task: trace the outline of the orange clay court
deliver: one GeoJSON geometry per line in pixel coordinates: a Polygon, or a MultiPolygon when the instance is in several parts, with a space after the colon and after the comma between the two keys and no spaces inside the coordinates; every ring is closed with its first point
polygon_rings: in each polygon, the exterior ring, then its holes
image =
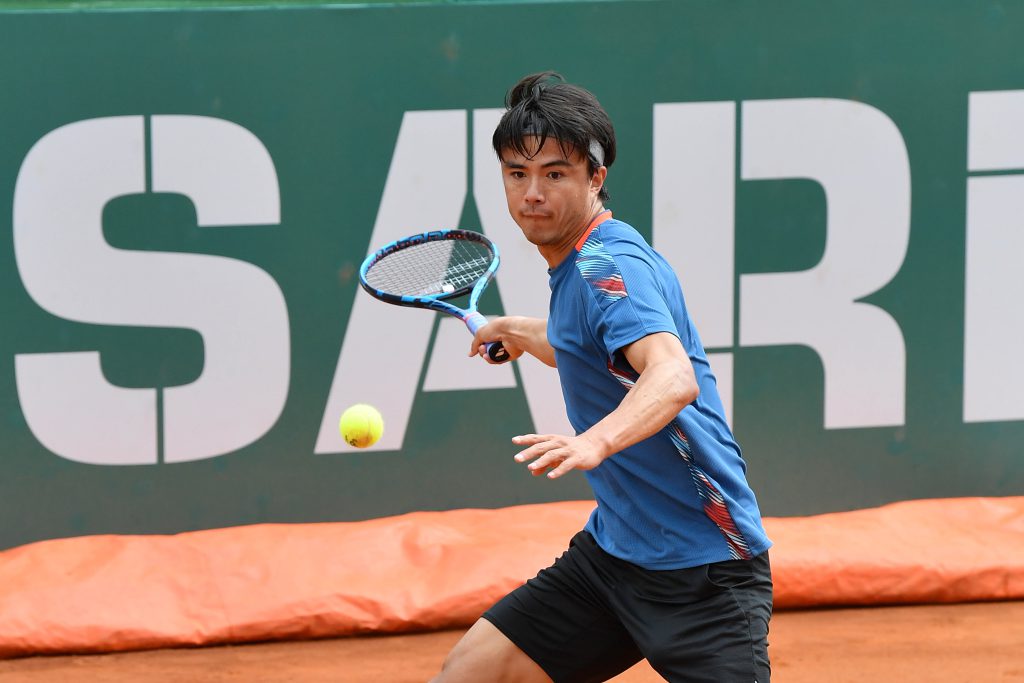
{"type": "MultiPolygon", "coordinates": [[[[1024,681],[1024,601],[969,604],[782,611],[773,619],[771,642],[774,680],[783,683],[861,683],[865,681],[915,683],[1006,683],[1024,681]]],[[[158,681],[170,683],[216,683],[232,681],[293,681],[307,683],[409,683],[427,681],[437,670],[449,648],[463,635],[461,629],[429,633],[231,646],[161,650],[103,655],[34,657],[0,662],[0,681],[98,683],[121,681],[158,681]]],[[[653,683],[663,680],[644,662],[612,680],[616,683],[653,683]]]]}
{"type": "MultiPolygon", "coordinates": [[[[0,681],[333,681],[381,683],[428,680],[462,632],[489,604],[554,558],[594,505],[584,501],[487,510],[424,512],[357,523],[252,526],[164,536],[100,536],[40,542],[0,552],[0,681]]],[[[1024,682],[1024,497],[908,501],[873,509],[800,518],[767,518],[776,585],[776,609],[770,642],[776,682],[917,681],[1024,682]]],[[[661,680],[644,662],[613,680],[634,683],[661,680]]]]}

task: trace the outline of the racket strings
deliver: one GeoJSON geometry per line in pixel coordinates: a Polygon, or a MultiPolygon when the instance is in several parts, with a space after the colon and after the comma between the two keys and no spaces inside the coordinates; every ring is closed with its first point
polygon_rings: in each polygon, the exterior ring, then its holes
{"type": "Polygon", "coordinates": [[[486,273],[492,263],[493,255],[487,246],[477,241],[447,240],[420,243],[391,253],[374,264],[366,273],[366,280],[373,287],[381,291],[400,296],[427,296],[451,293],[470,286],[486,273]]]}

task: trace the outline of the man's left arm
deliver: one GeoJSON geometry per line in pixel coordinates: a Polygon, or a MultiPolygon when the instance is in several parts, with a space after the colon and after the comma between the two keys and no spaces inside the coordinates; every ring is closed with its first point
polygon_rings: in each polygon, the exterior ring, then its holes
{"type": "Polygon", "coordinates": [[[548,478],[557,478],[573,469],[592,470],[610,456],[659,432],[687,405],[697,398],[699,391],[692,365],[679,339],[668,332],[658,332],[644,337],[620,350],[639,376],[617,408],[594,426],[577,436],[531,434],[514,437],[513,443],[528,447],[515,456],[518,462],[534,461],[528,467],[535,476],[547,472],[548,478]]]}

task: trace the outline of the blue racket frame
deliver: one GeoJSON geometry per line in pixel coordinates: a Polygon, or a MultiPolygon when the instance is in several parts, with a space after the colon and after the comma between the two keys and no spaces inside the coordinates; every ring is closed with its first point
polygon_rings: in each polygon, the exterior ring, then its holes
{"type": "MultiPolygon", "coordinates": [[[[359,270],[359,281],[362,288],[373,297],[388,303],[401,306],[434,310],[454,316],[462,320],[473,334],[488,321],[477,309],[480,297],[496,273],[500,263],[500,254],[497,246],[481,233],[462,229],[446,229],[424,232],[399,239],[385,245],[365,258],[359,270]],[[487,271],[473,283],[452,291],[423,296],[397,295],[379,290],[368,283],[367,274],[372,266],[385,257],[397,251],[423,243],[447,240],[464,240],[476,242],[486,245],[494,255],[487,271]],[[447,300],[461,297],[469,294],[468,306],[464,309],[453,304],[447,300]]],[[[486,345],[488,356],[495,362],[506,362],[509,358],[508,353],[500,342],[493,342],[486,345]]]]}

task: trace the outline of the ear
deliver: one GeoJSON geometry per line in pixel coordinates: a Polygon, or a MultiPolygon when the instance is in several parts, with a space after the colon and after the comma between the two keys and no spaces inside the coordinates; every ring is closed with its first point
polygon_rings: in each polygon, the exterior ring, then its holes
{"type": "Polygon", "coordinates": [[[591,178],[590,190],[596,193],[600,191],[604,184],[607,174],[607,168],[604,166],[599,166],[591,178]]]}

